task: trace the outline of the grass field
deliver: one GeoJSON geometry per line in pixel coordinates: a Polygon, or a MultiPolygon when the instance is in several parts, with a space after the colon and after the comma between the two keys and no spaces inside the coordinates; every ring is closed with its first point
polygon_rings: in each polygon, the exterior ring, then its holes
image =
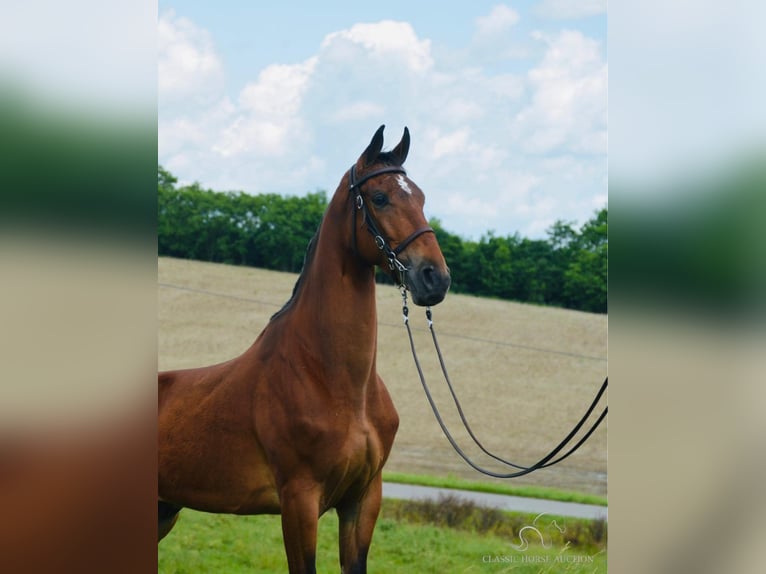
{"type": "MultiPolygon", "coordinates": [[[[567,573],[603,573],[607,571],[606,534],[603,524],[547,516],[537,522],[544,538],[525,537],[530,546],[524,547],[518,533],[523,526],[533,524],[536,516],[489,511],[443,502],[428,509],[412,507],[412,503],[385,500],[375,533],[368,564],[370,571],[391,574],[513,573],[518,574],[567,573]],[[553,519],[563,533],[553,529],[553,519]]],[[[162,574],[243,573],[284,573],[287,565],[282,545],[280,521],[278,516],[260,516],[240,517],[199,513],[186,509],[170,535],[160,543],[158,572],[162,574]]],[[[324,573],[339,571],[338,553],[337,516],[331,511],[320,519],[317,555],[317,572],[324,573]]]]}
{"type": "Polygon", "coordinates": [[[438,488],[490,493],[513,496],[543,499],[594,505],[607,506],[607,498],[592,494],[568,491],[549,487],[529,486],[517,486],[511,483],[490,483],[456,478],[452,476],[445,476],[421,475],[384,471],[383,478],[385,482],[433,487],[438,488]]]}
{"type": "MultiPolygon", "coordinates": [[[[435,324],[447,365],[467,416],[475,432],[489,449],[522,464],[530,464],[544,455],[566,435],[590,403],[606,373],[607,316],[452,294],[433,310],[435,324]]],[[[168,258],[158,258],[158,360],[160,370],[208,365],[232,358],[250,346],[275,311],[288,299],[297,275],[257,269],[168,258]]],[[[423,394],[401,321],[401,298],[394,286],[377,287],[379,330],[378,368],[395,402],[402,421],[386,471],[481,481],[487,484],[508,484],[504,481],[485,478],[461,462],[443,437],[423,394]]],[[[606,493],[606,423],[601,426],[579,451],[562,464],[512,481],[512,487],[547,487],[605,497],[606,493]]],[[[498,468],[470,446],[445,388],[420,307],[410,311],[416,342],[425,373],[448,425],[466,450],[490,468],[498,468]]]]}

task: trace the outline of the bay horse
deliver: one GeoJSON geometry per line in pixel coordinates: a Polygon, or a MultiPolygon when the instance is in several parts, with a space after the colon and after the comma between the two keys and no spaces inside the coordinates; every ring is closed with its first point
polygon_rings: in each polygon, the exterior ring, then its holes
{"type": "Polygon", "coordinates": [[[423,215],[424,194],[403,169],[411,141],[408,129],[392,151],[383,152],[383,125],[342,179],[307,250],[304,266],[286,305],[272,317],[250,348],[233,360],[207,367],[159,373],[158,470],[158,533],[161,540],[172,528],[182,507],[216,513],[251,514],[281,514],[283,538],[290,574],[314,573],[318,518],[333,507],[339,518],[339,552],[341,573],[366,573],[367,557],[382,498],[382,470],[391,450],[400,419],[387,390],[376,370],[377,324],[374,267],[380,266],[412,294],[413,303],[426,307],[443,301],[450,284],[450,274],[434,233],[423,215]]]}

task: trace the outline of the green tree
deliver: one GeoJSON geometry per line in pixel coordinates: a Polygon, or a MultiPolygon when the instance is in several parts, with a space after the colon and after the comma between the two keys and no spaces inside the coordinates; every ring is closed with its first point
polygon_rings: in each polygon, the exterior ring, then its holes
{"type": "Polygon", "coordinates": [[[515,251],[515,260],[513,268],[514,299],[541,304],[555,303],[555,293],[550,292],[549,286],[555,273],[552,264],[552,246],[547,240],[532,240],[525,238],[518,241],[515,251]]]}
{"type": "Polygon", "coordinates": [[[580,231],[578,242],[579,249],[574,254],[564,274],[564,295],[567,307],[595,312],[605,313],[608,309],[607,299],[608,277],[608,213],[606,207],[597,213],[593,218],[584,224],[580,231]]]}
{"type": "MultiPolygon", "coordinates": [[[[172,174],[158,164],[158,252],[163,255],[245,265],[296,272],[301,269],[308,243],[320,224],[328,202],[325,191],[319,191],[301,196],[282,196],[275,194],[250,195],[242,192],[220,192],[204,189],[197,183],[181,186],[172,174]]],[[[578,230],[569,222],[558,221],[551,226],[545,239],[522,238],[517,234],[500,237],[489,231],[478,241],[466,240],[444,229],[438,218],[430,221],[452,274],[452,291],[600,312],[607,312],[607,275],[608,241],[607,209],[603,208],[578,230]]]]}
{"type": "Polygon", "coordinates": [[[167,190],[169,189],[173,189],[178,180],[170,172],[165,169],[160,165],[158,165],[158,188],[167,190]]]}

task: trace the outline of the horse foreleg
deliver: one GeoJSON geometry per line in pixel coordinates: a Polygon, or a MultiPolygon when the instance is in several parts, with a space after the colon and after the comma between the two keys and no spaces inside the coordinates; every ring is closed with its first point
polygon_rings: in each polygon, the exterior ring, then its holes
{"type": "Polygon", "coordinates": [[[289,574],[316,574],[316,568],[315,564],[319,507],[319,496],[317,486],[302,483],[289,483],[280,489],[280,497],[283,537],[288,563],[289,574]]]}
{"type": "Polygon", "coordinates": [[[181,507],[170,504],[163,501],[158,501],[158,542],[164,538],[168,534],[175,524],[178,518],[181,507]]]}
{"type": "Polygon", "coordinates": [[[347,501],[337,507],[339,522],[339,543],[341,570],[342,574],[367,574],[367,557],[376,521],[380,510],[382,495],[382,479],[380,473],[369,486],[360,500],[347,501]]]}

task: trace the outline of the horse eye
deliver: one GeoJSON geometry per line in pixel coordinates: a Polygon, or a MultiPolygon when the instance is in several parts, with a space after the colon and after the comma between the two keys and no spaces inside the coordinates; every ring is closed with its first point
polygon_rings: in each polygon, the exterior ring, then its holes
{"type": "Polygon", "coordinates": [[[373,203],[376,207],[383,207],[388,204],[388,198],[386,194],[381,192],[378,192],[373,195],[371,199],[373,203]]]}

